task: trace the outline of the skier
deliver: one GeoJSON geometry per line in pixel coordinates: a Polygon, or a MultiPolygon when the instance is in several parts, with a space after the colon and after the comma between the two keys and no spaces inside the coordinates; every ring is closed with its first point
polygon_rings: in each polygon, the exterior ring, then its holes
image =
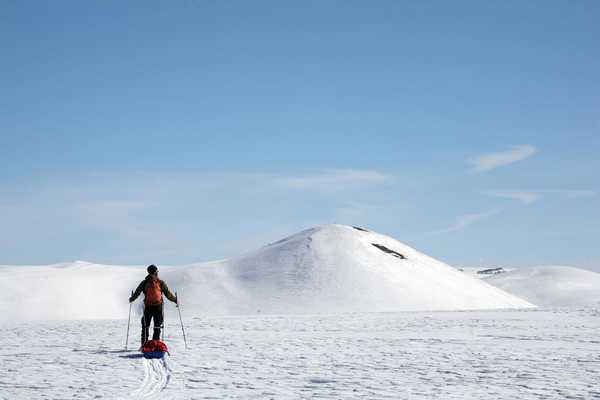
{"type": "Polygon", "coordinates": [[[150,265],[147,269],[148,274],[144,280],[140,283],[135,291],[129,299],[130,304],[136,300],[139,295],[143,292],[145,296],[144,303],[144,309],[143,316],[141,321],[142,325],[141,341],[142,347],[148,341],[150,322],[154,319],[153,340],[159,340],[164,318],[163,307],[163,294],[171,301],[177,304],[177,298],[169,289],[165,282],[158,278],[158,268],[154,265],[150,265]]]}

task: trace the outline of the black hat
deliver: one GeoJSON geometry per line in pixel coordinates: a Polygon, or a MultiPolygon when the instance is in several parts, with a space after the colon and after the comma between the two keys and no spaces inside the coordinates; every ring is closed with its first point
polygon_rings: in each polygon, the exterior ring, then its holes
{"type": "Polygon", "coordinates": [[[158,268],[154,265],[151,265],[147,267],[147,272],[150,274],[154,274],[158,272],[158,268]]]}

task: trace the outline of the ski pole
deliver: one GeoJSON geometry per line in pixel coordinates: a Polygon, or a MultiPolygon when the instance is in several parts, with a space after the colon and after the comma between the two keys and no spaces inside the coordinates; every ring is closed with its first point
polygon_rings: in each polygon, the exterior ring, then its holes
{"type": "Polygon", "coordinates": [[[165,337],[165,325],[166,327],[164,312],[164,303],[165,302],[161,303],[161,311],[163,315],[163,322],[161,327],[161,331],[162,339],[161,339],[164,343],[165,337]]]}
{"type": "MultiPolygon", "coordinates": [[[[132,304],[130,301],[129,306],[129,314],[128,319],[127,334],[125,348],[126,352],[128,348],[128,341],[130,325],[130,320],[131,314],[132,304]]],[[[133,290],[132,292],[132,297],[133,295],[133,290]]]]}
{"type": "Polygon", "coordinates": [[[185,347],[186,351],[188,349],[187,344],[184,327],[181,314],[179,302],[179,298],[176,291],[177,304],[176,307],[178,310],[182,331],[184,340],[185,347]]]}

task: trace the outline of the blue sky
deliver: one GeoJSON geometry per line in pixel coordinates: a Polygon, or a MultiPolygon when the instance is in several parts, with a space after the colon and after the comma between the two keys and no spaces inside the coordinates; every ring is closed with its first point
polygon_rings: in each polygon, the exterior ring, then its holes
{"type": "Polygon", "coordinates": [[[0,264],[42,264],[78,259],[107,263],[178,264],[234,256],[309,226],[335,222],[362,225],[389,235],[455,266],[566,264],[600,271],[600,159],[600,48],[600,5],[597,1],[417,2],[378,1],[232,2],[203,1],[161,2],[4,2],[0,3],[1,84],[0,101],[0,264]]]}

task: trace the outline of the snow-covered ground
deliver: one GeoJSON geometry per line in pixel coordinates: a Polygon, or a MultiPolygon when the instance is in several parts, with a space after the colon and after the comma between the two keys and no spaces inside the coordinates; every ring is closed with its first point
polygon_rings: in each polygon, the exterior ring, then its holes
{"type": "MultiPolygon", "coordinates": [[[[136,352],[123,350],[127,320],[89,321],[4,322],[0,329],[2,352],[0,368],[0,399],[226,399],[289,399],[312,398],[345,399],[591,399],[600,398],[600,339],[600,311],[593,309],[571,310],[541,310],[393,313],[365,313],[330,315],[291,315],[212,317],[189,314],[183,309],[190,349],[185,351],[176,315],[168,312],[166,339],[172,354],[165,362],[143,360],[136,352]]],[[[139,321],[132,322],[130,349],[137,345],[139,321]]]]}
{"type": "Polygon", "coordinates": [[[572,270],[490,271],[486,274],[456,270],[389,237],[355,227],[328,225],[301,232],[240,257],[219,262],[160,268],[160,275],[180,295],[190,348],[185,350],[176,311],[170,303],[166,308],[166,340],[172,355],[164,360],[144,360],[135,350],[138,346],[141,302],[134,304],[128,352],[124,348],[129,293],[145,275],[145,266],[129,267],[76,262],[44,266],[0,267],[0,312],[5,320],[0,329],[0,399],[231,399],[287,399],[310,398],[355,399],[488,399],[492,398],[549,399],[600,399],[599,311],[594,306],[597,274],[572,270]],[[561,301],[552,305],[584,305],[588,308],[534,309],[531,304],[555,299],[560,293],[561,301]]]}
{"type": "MultiPolygon", "coordinates": [[[[160,267],[160,274],[172,289],[180,294],[188,310],[198,315],[215,315],[368,312],[391,312],[398,311],[492,309],[533,307],[530,303],[425,255],[390,237],[350,226],[326,225],[298,233],[243,256],[224,261],[175,267],[160,267]]],[[[7,319],[117,319],[127,315],[129,294],[145,276],[145,267],[125,267],[76,262],[49,266],[27,267],[0,267],[0,313],[7,319]]]]}
{"type": "Polygon", "coordinates": [[[600,307],[600,274],[595,272],[567,266],[541,266],[525,268],[464,268],[463,271],[471,276],[477,277],[505,291],[513,294],[541,307],[600,307]]]}

